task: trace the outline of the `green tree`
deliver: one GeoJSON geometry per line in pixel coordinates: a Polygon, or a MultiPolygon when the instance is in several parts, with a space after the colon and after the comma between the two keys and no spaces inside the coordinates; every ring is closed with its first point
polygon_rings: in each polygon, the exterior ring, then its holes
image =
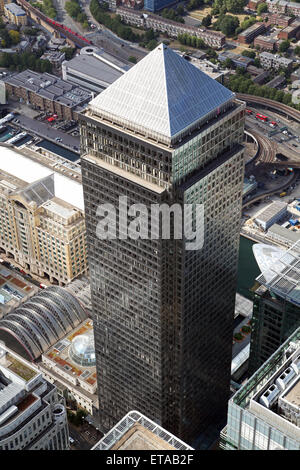
{"type": "Polygon", "coordinates": [[[76,48],[67,47],[63,47],[62,49],[61,47],[61,52],[65,53],[65,58],[66,60],[70,60],[73,56],[76,50],[76,48]]]}
{"type": "Polygon", "coordinates": [[[129,61],[135,64],[137,63],[137,58],[134,56],[129,56],[128,61],[129,61]]]}
{"type": "Polygon", "coordinates": [[[300,46],[296,46],[294,50],[295,55],[300,56],[300,46]]]}
{"type": "Polygon", "coordinates": [[[17,31],[13,30],[9,30],[9,32],[8,32],[12,42],[12,44],[18,44],[20,41],[20,33],[17,31]]]}
{"type": "Polygon", "coordinates": [[[247,57],[255,59],[256,53],[254,50],[246,49],[242,51],[242,55],[247,57]]]}
{"type": "Polygon", "coordinates": [[[257,15],[259,16],[263,13],[268,11],[268,8],[267,3],[262,3],[258,5],[257,10],[257,15]]]}
{"type": "Polygon", "coordinates": [[[279,48],[279,52],[283,53],[287,51],[289,49],[290,45],[290,41],[288,40],[283,40],[280,45],[279,48]]]}
{"type": "Polygon", "coordinates": [[[210,14],[209,14],[203,18],[202,21],[202,25],[206,27],[210,26],[212,22],[212,18],[210,14]]]}
{"type": "Polygon", "coordinates": [[[229,37],[234,35],[236,29],[239,25],[239,19],[236,17],[229,15],[225,15],[221,17],[220,17],[217,23],[218,23],[218,28],[222,31],[225,36],[229,37]]]}

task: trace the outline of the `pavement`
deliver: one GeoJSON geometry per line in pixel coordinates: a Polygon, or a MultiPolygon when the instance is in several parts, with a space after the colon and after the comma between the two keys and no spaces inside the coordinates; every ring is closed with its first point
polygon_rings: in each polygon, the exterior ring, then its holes
{"type": "Polygon", "coordinates": [[[74,147],[80,148],[80,140],[79,136],[73,136],[66,133],[55,128],[49,124],[44,122],[39,121],[30,117],[21,114],[16,117],[20,122],[16,124],[12,123],[17,127],[19,127],[33,134],[48,140],[60,146],[79,154],[79,151],[74,149],[74,147]],[[55,139],[59,136],[63,141],[58,143],[55,139]]]}

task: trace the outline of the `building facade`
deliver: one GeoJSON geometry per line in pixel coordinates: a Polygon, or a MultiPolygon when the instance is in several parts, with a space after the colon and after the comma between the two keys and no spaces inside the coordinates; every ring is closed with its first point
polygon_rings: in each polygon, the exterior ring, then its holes
{"type": "Polygon", "coordinates": [[[63,399],[58,396],[56,387],[45,380],[40,372],[33,366],[0,343],[0,450],[69,450],[69,435],[67,417],[63,399]]]}
{"type": "Polygon", "coordinates": [[[150,14],[146,15],[128,8],[120,7],[115,11],[125,23],[148,29],[152,29],[158,32],[166,33],[173,38],[177,38],[179,34],[187,34],[201,39],[209,46],[218,49],[222,48],[225,44],[225,35],[220,32],[209,30],[203,27],[200,28],[176,22],[162,17],[158,15],[150,14]]]}
{"type": "Polygon", "coordinates": [[[144,0],[144,9],[147,10],[151,12],[155,12],[163,9],[164,8],[171,6],[171,5],[176,3],[176,1],[172,0],[144,0]]]}
{"type": "Polygon", "coordinates": [[[253,321],[249,365],[249,372],[254,373],[280,346],[300,325],[300,303],[297,298],[297,290],[299,283],[294,266],[299,262],[300,255],[299,246],[299,241],[286,251],[280,248],[261,244],[254,245],[254,255],[263,273],[256,279],[260,285],[254,293],[253,315],[252,319],[253,321]]]}
{"type": "Polygon", "coordinates": [[[282,68],[283,69],[291,69],[294,60],[272,54],[268,52],[263,52],[259,54],[259,57],[261,65],[264,69],[273,69],[277,70],[282,68]]]}
{"type": "Polygon", "coordinates": [[[82,170],[92,296],[101,426],[106,432],[132,409],[138,409],[176,435],[189,442],[213,419],[224,415],[229,391],[231,352],[244,165],[243,159],[244,103],[236,101],[234,94],[193,66],[170,49],[161,44],[94,100],[81,120],[82,170]],[[134,239],[124,237],[122,226],[118,238],[105,240],[98,237],[96,231],[98,221],[97,208],[101,203],[109,203],[118,208],[120,195],[127,197],[127,205],[142,204],[151,210],[152,204],[178,204],[181,209],[186,204],[204,204],[205,222],[203,249],[187,250],[185,241],[172,236],[169,240],[161,237],[162,225],[158,220],[144,222],[154,235],[154,239],[134,239]],[[210,335],[218,329],[218,342],[210,335]]]}
{"type": "Polygon", "coordinates": [[[264,23],[255,23],[244,31],[238,35],[238,40],[239,42],[244,44],[253,42],[254,38],[260,35],[266,31],[266,28],[264,23]]]}
{"type": "Polygon", "coordinates": [[[229,401],[227,424],[221,434],[220,447],[226,450],[300,450],[300,422],[299,418],[300,404],[299,398],[300,378],[300,328],[298,328],[285,342],[248,380],[229,401]]]}
{"type": "Polygon", "coordinates": [[[26,25],[27,23],[27,17],[25,11],[18,5],[14,3],[8,3],[4,5],[4,13],[9,22],[14,24],[18,26],[26,25]]]}
{"type": "Polygon", "coordinates": [[[63,200],[55,196],[54,174],[30,184],[0,169],[0,228],[1,234],[0,247],[5,254],[13,258],[24,269],[42,277],[47,276],[50,281],[63,285],[87,271],[85,228],[84,215],[82,211],[63,200]]]}

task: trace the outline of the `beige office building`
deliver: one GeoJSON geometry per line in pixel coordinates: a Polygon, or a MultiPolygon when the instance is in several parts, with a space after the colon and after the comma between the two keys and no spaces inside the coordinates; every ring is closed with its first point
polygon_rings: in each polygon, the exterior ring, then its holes
{"type": "Polygon", "coordinates": [[[26,25],[27,23],[27,17],[25,11],[18,5],[14,3],[9,3],[4,5],[4,13],[9,22],[18,25],[26,25]]]}
{"type": "Polygon", "coordinates": [[[8,256],[12,256],[23,269],[39,276],[49,278],[50,282],[56,282],[60,285],[66,284],[78,276],[86,272],[85,224],[83,214],[81,210],[55,195],[54,173],[49,175],[30,184],[0,169],[0,247],[8,256]]]}

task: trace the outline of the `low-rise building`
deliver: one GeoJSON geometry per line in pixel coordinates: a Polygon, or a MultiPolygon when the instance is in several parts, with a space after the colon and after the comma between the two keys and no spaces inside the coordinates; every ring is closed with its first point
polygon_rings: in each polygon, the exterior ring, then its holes
{"type": "Polygon", "coordinates": [[[273,79],[266,83],[266,87],[267,86],[270,88],[276,88],[274,89],[282,88],[283,86],[286,82],[285,76],[283,75],[278,75],[273,78],[273,79]]]}
{"type": "Polygon", "coordinates": [[[153,12],[159,11],[176,3],[176,0],[144,0],[144,9],[146,10],[155,13],[153,12]]]}
{"type": "Polygon", "coordinates": [[[281,68],[285,69],[289,69],[292,67],[293,61],[294,60],[290,59],[269,53],[270,52],[263,52],[259,54],[259,56],[260,62],[262,67],[266,69],[273,69],[277,70],[281,68]]]}
{"type": "Polygon", "coordinates": [[[254,219],[256,224],[260,227],[265,231],[272,225],[277,222],[285,216],[287,212],[287,204],[283,202],[279,201],[274,201],[266,207],[261,210],[256,214],[254,219]]]}
{"type": "Polygon", "coordinates": [[[267,5],[268,7],[268,11],[272,13],[287,14],[297,16],[295,17],[300,16],[300,4],[295,2],[292,2],[284,0],[266,0],[267,5]]]}
{"type": "Polygon", "coordinates": [[[254,38],[263,33],[266,31],[266,27],[264,23],[259,23],[259,22],[252,25],[244,31],[238,35],[238,41],[241,43],[245,44],[253,42],[254,38]]]}
{"type": "Polygon", "coordinates": [[[223,47],[226,39],[225,35],[220,32],[211,30],[201,27],[195,27],[169,20],[158,15],[150,14],[142,14],[139,12],[128,8],[120,7],[115,11],[125,23],[140,27],[146,29],[152,29],[158,32],[166,33],[173,38],[177,38],[179,34],[187,34],[201,39],[209,46],[218,49],[223,47]]]}
{"type": "Polygon", "coordinates": [[[300,36],[300,19],[294,21],[288,26],[280,31],[278,35],[278,39],[287,40],[293,38],[297,38],[297,40],[300,36]]]}
{"type": "Polygon", "coordinates": [[[80,54],[62,64],[62,73],[63,79],[69,82],[83,87],[93,92],[100,93],[132,67],[130,64],[126,64],[110,54],[99,48],[89,46],[81,49],[80,54]]]}
{"type": "Polygon", "coordinates": [[[258,6],[258,5],[264,2],[264,0],[249,0],[248,5],[247,3],[247,7],[249,10],[256,11],[258,6]]]}
{"type": "Polygon", "coordinates": [[[260,50],[265,50],[270,51],[272,52],[277,50],[277,40],[271,37],[267,36],[259,35],[254,40],[254,45],[255,47],[259,47],[260,50]]]}
{"type": "Polygon", "coordinates": [[[224,52],[223,52],[218,55],[218,59],[220,62],[224,62],[228,59],[230,59],[235,67],[240,67],[245,69],[249,66],[254,62],[254,59],[238,54],[233,53],[233,52],[226,51],[224,52]]]}
{"type": "Polygon", "coordinates": [[[5,16],[9,21],[9,22],[18,26],[21,25],[26,25],[27,23],[27,17],[25,11],[18,5],[14,3],[8,3],[4,5],[4,12],[5,16]]]}
{"type": "Polygon", "coordinates": [[[264,13],[261,15],[264,20],[268,19],[267,24],[269,25],[273,24],[274,25],[279,26],[284,28],[288,26],[293,21],[293,17],[284,15],[282,15],[275,13],[264,13]]]}
{"type": "Polygon", "coordinates": [[[26,103],[37,109],[47,112],[57,114],[58,118],[69,121],[78,119],[78,113],[81,112],[92,98],[92,93],[82,88],[48,73],[40,73],[28,70],[7,77],[3,80],[8,95],[26,103]]]}
{"type": "Polygon", "coordinates": [[[45,52],[41,57],[42,60],[47,60],[52,64],[55,69],[59,69],[65,59],[65,54],[64,52],[56,51],[48,51],[50,52],[45,52]]]}
{"type": "Polygon", "coordinates": [[[267,232],[268,239],[270,239],[276,243],[278,243],[288,248],[295,244],[300,238],[300,232],[298,229],[296,232],[280,225],[278,224],[273,224],[269,229],[267,232]]]}
{"type": "Polygon", "coordinates": [[[55,386],[47,381],[39,370],[9,349],[4,344],[0,344],[0,450],[69,450],[69,435],[66,411],[63,398],[59,397],[55,386]]]}

